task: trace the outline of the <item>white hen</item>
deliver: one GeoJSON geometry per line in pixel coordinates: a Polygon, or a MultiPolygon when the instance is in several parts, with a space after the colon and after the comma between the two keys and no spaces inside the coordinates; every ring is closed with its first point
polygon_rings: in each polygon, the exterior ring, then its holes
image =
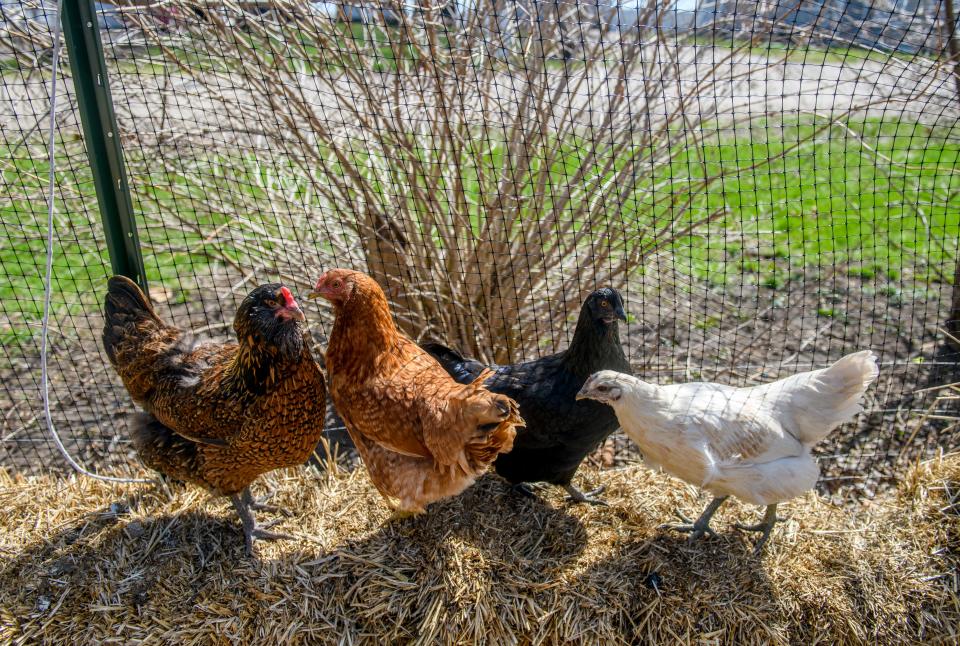
{"type": "Polygon", "coordinates": [[[870,350],[847,355],[828,368],[799,374],[761,386],[742,388],[703,382],[661,386],[613,371],[600,371],[587,380],[577,397],[595,399],[613,407],[624,431],[641,447],[645,463],[712,492],[715,497],[695,523],[676,528],[692,532],[691,540],[710,532],[709,520],[726,498],[733,495],[748,503],[768,506],[762,524],[740,528],[764,532],[756,547],[759,552],[776,521],[776,505],[815,487],[820,471],[810,451],[811,447],[862,410],[862,398],[867,387],[878,375],[876,360],[870,350]]]}

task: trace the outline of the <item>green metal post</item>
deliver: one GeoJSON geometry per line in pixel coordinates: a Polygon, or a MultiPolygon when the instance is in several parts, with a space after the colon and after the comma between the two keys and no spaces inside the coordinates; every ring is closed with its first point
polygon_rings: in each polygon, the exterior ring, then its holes
{"type": "Polygon", "coordinates": [[[63,0],[61,20],[75,87],[88,156],[92,171],[113,272],[131,278],[147,291],[146,279],[116,120],[107,76],[102,44],[93,0],[63,0]]]}
{"type": "MultiPolygon", "coordinates": [[[[957,37],[956,32],[957,22],[952,0],[944,0],[943,30],[947,49],[953,66],[954,78],[958,99],[960,99],[960,41],[957,37]]],[[[955,349],[960,350],[960,254],[954,263],[954,282],[952,290],[952,299],[950,312],[946,324],[949,342],[955,349]]]]}

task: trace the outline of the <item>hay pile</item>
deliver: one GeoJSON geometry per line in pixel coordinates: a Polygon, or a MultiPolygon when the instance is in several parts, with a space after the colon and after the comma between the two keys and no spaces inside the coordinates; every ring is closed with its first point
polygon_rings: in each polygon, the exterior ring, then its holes
{"type": "Polygon", "coordinates": [[[384,525],[387,513],[362,470],[331,475],[298,469],[264,478],[259,488],[276,487],[275,501],[293,512],[278,528],[302,535],[300,541],[260,544],[261,562],[244,559],[241,533],[230,507],[192,488],[170,490],[148,485],[109,485],[88,480],[0,476],[0,555],[0,641],[10,642],[289,643],[545,643],[702,642],[725,643],[957,643],[960,455],[916,467],[898,491],[853,512],[829,506],[812,495],[782,507],[790,521],[778,526],[765,559],[752,558],[746,537],[729,526],[734,519],[752,520],[758,512],[734,503],[722,508],[714,522],[721,535],[694,546],[659,526],[677,507],[696,514],[706,499],[674,480],[638,467],[584,474],[591,483],[603,478],[611,507],[567,507],[552,490],[540,502],[514,497],[500,480],[489,475],[456,500],[434,506],[428,515],[384,525]]]}

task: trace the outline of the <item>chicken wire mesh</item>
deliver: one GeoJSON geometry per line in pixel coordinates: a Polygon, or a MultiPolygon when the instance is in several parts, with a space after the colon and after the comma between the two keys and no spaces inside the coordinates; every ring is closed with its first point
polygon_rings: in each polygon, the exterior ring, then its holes
{"type": "MultiPolygon", "coordinates": [[[[402,328],[418,340],[438,340],[485,359],[508,363],[557,351],[570,340],[582,297],[603,283],[621,288],[631,317],[623,339],[636,374],[661,383],[705,379],[745,385],[824,365],[849,351],[872,348],[881,360],[881,378],[869,395],[867,413],[819,446],[823,491],[870,494],[910,460],[959,445],[952,382],[957,381],[949,334],[960,212],[958,101],[960,82],[952,5],[944,1],[579,1],[487,0],[356,3],[138,1],[94,4],[150,292],[161,316],[213,338],[229,339],[234,308],[253,284],[280,279],[303,294],[325,267],[344,266],[369,272],[385,287],[402,328]]],[[[66,468],[42,420],[38,331],[42,309],[52,38],[57,4],[38,0],[2,0],[0,19],[2,219],[0,294],[0,465],[24,472],[66,468]]],[[[70,68],[63,63],[57,85],[55,231],[50,365],[53,418],[71,454],[90,469],[123,473],[136,464],[125,438],[132,404],[100,350],[101,303],[110,266],[70,68]]],[[[617,435],[594,458],[607,466],[636,456],[617,435]]],[[[313,339],[323,348],[331,312],[308,305],[313,339]]]]}

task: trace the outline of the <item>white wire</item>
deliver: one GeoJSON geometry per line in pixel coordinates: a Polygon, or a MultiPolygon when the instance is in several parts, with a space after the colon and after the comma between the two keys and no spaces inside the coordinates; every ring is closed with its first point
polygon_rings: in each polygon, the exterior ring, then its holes
{"type": "Polygon", "coordinates": [[[50,119],[48,143],[48,171],[46,263],[44,305],[41,332],[41,392],[45,419],[48,430],[61,454],[74,470],[86,476],[103,481],[123,483],[148,483],[153,481],[147,479],[112,477],[93,473],[82,466],[70,455],[53,423],[50,409],[47,348],[52,286],[53,244],[55,173],[55,144],[57,81],[61,44],[62,27],[60,18],[63,0],[58,0],[53,28],[53,46],[52,73],[50,95],[50,119]]]}

